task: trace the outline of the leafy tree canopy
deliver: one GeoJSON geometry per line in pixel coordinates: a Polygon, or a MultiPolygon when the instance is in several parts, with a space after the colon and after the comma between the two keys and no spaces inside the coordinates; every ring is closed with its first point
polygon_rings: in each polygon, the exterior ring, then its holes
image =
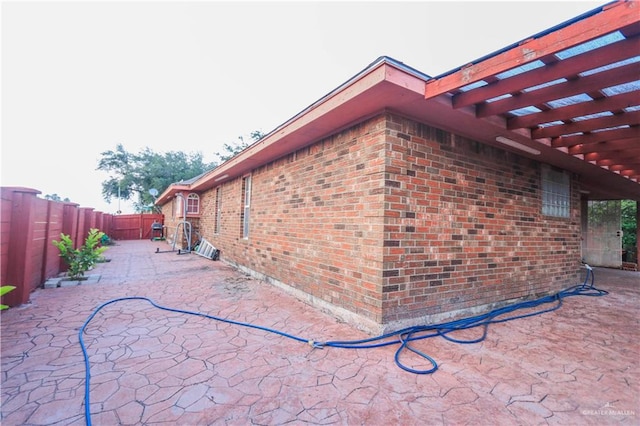
{"type": "Polygon", "coordinates": [[[638,225],[636,222],[636,210],[637,206],[635,201],[629,200],[622,200],[621,205],[621,225],[623,233],[623,248],[633,248],[637,247],[636,234],[638,225]]]}
{"type": "Polygon", "coordinates": [[[157,189],[160,193],[173,183],[192,178],[214,167],[215,163],[211,164],[205,163],[201,153],[188,153],[171,151],[163,154],[154,152],[148,147],[141,150],[136,154],[128,151],[119,143],[114,150],[102,152],[97,169],[109,173],[109,178],[102,183],[102,194],[105,201],[110,202],[112,198],[120,198],[124,200],[132,200],[137,211],[141,211],[154,202],[154,198],[148,191],[153,188],[157,189]]]}
{"type": "Polygon", "coordinates": [[[264,137],[264,134],[261,132],[256,130],[250,133],[251,142],[245,141],[243,136],[239,136],[237,140],[229,144],[228,143],[224,143],[222,152],[216,152],[215,154],[220,160],[220,162],[224,162],[230,159],[251,145],[264,137]]]}
{"type": "Polygon", "coordinates": [[[44,199],[55,201],[71,202],[70,201],[70,199],[66,197],[64,199],[60,197],[57,193],[53,193],[55,194],[46,194],[44,197],[44,199]]]}
{"type": "MultiPolygon", "coordinates": [[[[122,144],[118,144],[114,150],[102,152],[97,169],[109,173],[108,179],[102,182],[102,194],[105,201],[110,202],[112,198],[134,201],[134,206],[137,211],[142,211],[154,203],[154,198],[148,191],[153,188],[157,189],[160,194],[173,183],[191,179],[217,166],[218,162],[205,163],[201,153],[188,153],[172,151],[163,154],[154,152],[148,146],[137,153],[127,151],[122,144]]],[[[214,153],[221,162],[227,161],[264,136],[261,131],[254,131],[250,133],[251,141],[247,142],[241,135],[235,142],[224,143],[222,151],[214,153]]]]}

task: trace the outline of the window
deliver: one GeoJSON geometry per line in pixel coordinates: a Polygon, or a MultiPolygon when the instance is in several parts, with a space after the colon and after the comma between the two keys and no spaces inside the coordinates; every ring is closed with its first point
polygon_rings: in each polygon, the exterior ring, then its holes
{"type": "Polygon", "coordinates": [[[221,218],[221,205],[222,201],[221,196],[221,192],[222,192],[220,187],[219,186],[216,190],[215,211],[214,234],[220,234],[221,218]]]}
{"type": "Polygon", "coordinates": [[[542,215],[567,218],[570,217],[571,194],[570,185],[570,176],[564,171],[547,166],[543,166],[542,171],[542,215]]]}
{"type": "Polygon", "coordinates": [[[185,199],[184,195],[181,193],[177,193],[174,200],[175,214],[176,217],[181,217],[185,214],[199,214],[199,208],[200,200],[198,195],[194,193],[190,193],[185,199]],[[185,209],[185,201],[186,203],[186,212],[185,209]]]}
{"type": "Polygon", "coordinates": [[[242,221],[241,219],[242,227],[242,237],[246,239],[249,235],[249,222],[250,210],[251,188],[251,176],[245,176],[242,181],[243,200],[243,204],[242,221]]]}
{"type": "Polygon", "coordinates": [[[199,214],[199,208],[200,200],[198,195],[194,193],[190,193],[187,197],[186,204],[187,202],[187,214],[199,214]]]}

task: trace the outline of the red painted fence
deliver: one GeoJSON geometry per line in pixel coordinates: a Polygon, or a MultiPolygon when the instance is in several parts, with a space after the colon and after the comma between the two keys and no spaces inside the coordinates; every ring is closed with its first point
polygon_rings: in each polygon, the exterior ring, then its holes
{"type": "Polygon", "coordinates": [[[129,215],[118,215],[112,217],[111,231],[110,235],[112,239],[119,240],[152,239],[152,224],[155,222],[163,223],[164,215],[160,214],[131,214],[129,215]]]}
{"type": "Polygon", "coordinates": [[[56,276],[67,267],[59,256],[59,250],[52,244],[52,240],[60,240],[60,233],[69,234],[76,248],[82,246],[91,227],[104,232],[113,239],[135,239],[151,237],[151,224],[155,219],[162,223],[163,215],[131,215],[115,216],[96,211],[92,208],[78,207],[79,204],[47,200],[36,197],[41,192],[32,188],[12,187],[0,187],[0,285],[14,285],[16,289],[2,297],[2,303],[11,306],[16,306],[27,302],[31,292],[42,285],[48,279],[56,276]],[[138,217],[139,224],[136,232],[122,231],[123,225],[131,226],[131,217],[138,217]],[[119,235],[113,236],[115,229],[119,235]]]}

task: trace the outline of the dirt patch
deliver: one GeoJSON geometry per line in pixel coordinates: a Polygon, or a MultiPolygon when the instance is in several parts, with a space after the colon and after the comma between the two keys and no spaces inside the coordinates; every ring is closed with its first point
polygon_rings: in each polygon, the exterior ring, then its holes
{"type": "Polygon", "coordinates": [[[252,278],[244,276],[242,277],[228,277],[224,279],[224,288],[226,293],[233,296],[237,296],[248,293],[251,289],[248,283],[252,278]]]}

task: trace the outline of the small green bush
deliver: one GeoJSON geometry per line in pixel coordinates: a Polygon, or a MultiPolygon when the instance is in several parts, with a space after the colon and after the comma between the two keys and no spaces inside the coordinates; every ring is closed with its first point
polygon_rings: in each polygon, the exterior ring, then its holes
{"type": "Polygon", "coordinates": [[[89,232],[84,245],[77,249],[73,249],[73,242],[69,235],[61,234],[60,241],[54,240],[51,242],[60,250],[60,255],[68,266],[68,277],[72,279],[81,279],[86,271],[92,268],[101,258],[102,253],[108,248],[99,246],[104,233],[92,227],[89,232]]]}
{"type": "MultiPolygon", "coordinates": [[[[5,285],[7,286],[1,286],[0,289],[0,296],[2,296],[16,288],[15,286],[5,285]]],[[[9,308],[9,306],[2,304],[0,304],[0,310],[4,310],[9,308]]]]}
{"type": "Polygon", "coordinates": [[[99,262],[102,257],[102,253],[108,248],[101,246],[102,239],[105,234],[97,229],[92,228],[89,232],[84,245],[80,249],[80,255],[88,270],[89,269],[99,262]]]}

